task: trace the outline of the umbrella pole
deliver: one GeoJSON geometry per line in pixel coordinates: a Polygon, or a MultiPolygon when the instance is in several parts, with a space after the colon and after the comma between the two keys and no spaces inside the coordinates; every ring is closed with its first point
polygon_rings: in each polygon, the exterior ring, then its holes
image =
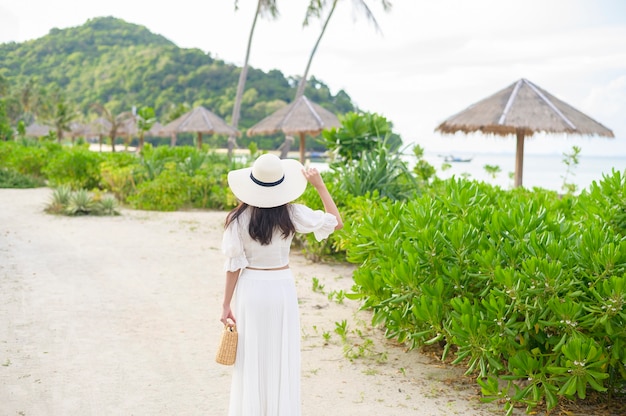
{"type": "Polygon", "coordinates": [[[516,133],[517,139],[516,154],[515,175],[515,179],[514,186],[519,188],[522,184],[523,169],[524,147],[524,142],[525,138],[523,130],[518,129],[516,133]]]}
{"type": "Polygon", "coordinates": [[[305,152],[305,133],[301,132],[300,135],[300,163],[304,164],[304,162],[305,156],[304,158],[305,152]]]}
{"type": "Polygon", "coordinates": [[[197,144],[198,150],[201,150],[202,148],[202,134],[203,133],[199,132],[197,134],[197,144]]]}

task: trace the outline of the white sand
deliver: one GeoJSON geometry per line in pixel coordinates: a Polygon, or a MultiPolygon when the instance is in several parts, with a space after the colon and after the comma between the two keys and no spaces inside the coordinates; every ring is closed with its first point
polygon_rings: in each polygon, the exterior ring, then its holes
{"type": "MultiPolygon", "coordinates": [[[[201,211],[167,213],[124,210],[119,217],[65,217],[48,215],[42,211],[51,194],[51,189],[0,190],[0,415],[83,415],[226,415],[231,369],[213,362],[221,328],[219,320],[224,277],[220,247],[224,213],[201,211]]],[[[297,278],[303,333],[303,416],[400,415],[490,415],[495,407],[478,402],[476,386],[457,369],[447,367],[416,351],[407,352],[385,339],[379,330],[369,330],[369,313],[358,311],[358,303],[346,299],[343,304],[328,300],[328,292],[351,289],[351,265],[311,264],[298,253],[293,253],[291,265],[297,278]],[[362,345],[368,338],[374,342],[371,353],[351,361],[344,357],[344,344],[334,331],[335,322],[348,320],[349,344],[362,345]],[[319,279],[325,293],[312,291],[313,276],[319,279]],[[325,344],[324,333],[332,335],[325,344]]]]}

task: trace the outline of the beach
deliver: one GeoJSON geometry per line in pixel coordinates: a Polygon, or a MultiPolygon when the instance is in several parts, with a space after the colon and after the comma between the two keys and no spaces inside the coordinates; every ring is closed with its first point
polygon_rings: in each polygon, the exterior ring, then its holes
{"type": "MultiPolygon", "coordinates": [[[[218,365],[214,359],[222,327],[219,321],[224,284],[223,257],[220,248],[225,212],[206,211],[153,212],[122,209],[119,217],[70,217],[47,215],[43,210],[53,191],[47,188],[30,189],[0,189],[0,415],[191,415],[226,416],[232,367],[218,365]]],[[[463,369],[444,365],[425,352],[411,351],[384,338],[381,329],[371,329],[369,311],[360,311],[358,302],[328,297],[334,293],[351,291],[353,265],[312,263],[294,249],[290,264],[296,278],[302,326],[302,394],[303,416],[336,415],[492,415],[499,412],[497,405],[480,403],[477,385],[463,374],[463,369]],[[337,322],[347,322],[347,343],[334,331],[337,322]]]]}

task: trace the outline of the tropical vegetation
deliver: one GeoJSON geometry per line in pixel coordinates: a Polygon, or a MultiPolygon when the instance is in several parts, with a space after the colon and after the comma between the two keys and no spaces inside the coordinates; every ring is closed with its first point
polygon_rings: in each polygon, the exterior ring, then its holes
{"type": "MultiPolygon", "coordinates": [[[[0,44],[0,135],[5,140],[12,137],[18,125],[28,126],[35,122],[55,127],[57,141],[69,133],[71,121],[85,122],[102,116],[108,120],[135,109],[147,107],[154,109],[156,121],[165,124],[193,107],[203,106],[231,123],[237,92],[237,81],[243,69],[225,62],[197,49],[180,48],[162,36],[151,33],[147,28],[112,17],[102,17],[89,20],[81,26],[65,29],[53,29],[45,37],[25,42],[0,44]]],[[[280,70],[261,71],[250,66],[246,76],[247,82],[241,98],[241,116],[237,126],[243,131],[274,111],[292,101],[297,88],[298,78],[284,75],[280,70]]],[[[305,93],[308,98],[338,115],[357,110],[347,93],[341,90],[334,94],[324,82],[311,76],[305,93]]],[[[278,135],[253,139],[264,149],[276,149],[283,139],[278,135]]],[[[208,143],[213,147],[224,147],[228,138],[216,136],[208,143]]],[[[178,139],[178,144],[192,144],[193,135],[183,135],[178,139]]],[[[169,143],[170,138],[146,137],[153,144],[169,143]]],[[[244,135],[240,140],[240,146],[247,146],[252,140],[244,135]]],[[[117,134],[111,127],[105,135],[117,134]]]]}
{"type": "MultiPolygon", "coordinates": [[[[626,386],[626,171],[613,170],[576,196],[567,180],[577,162],[578,148],[565,156],[564,195],[541,189],[503,189],[466,178],[439,179],[418,145],[408,151],[386,117],[354,109],[345,93],[334,96],[326,89],[317,99],[341,114],[342,126],[324,131],[318,145],[331,153],[328,171],[322,173],[345,218],[345,228],[324,241],[299,236],[296,242],[304,253],[314,259],[347,261],[356,264],[352,292],[345,295],[372,312],[372,325],[382,327],[386,335],[410,349],[428,348],[439,353],[441,360],[465,367],[466,375],[476,381],[486,401],[498,401],[509,414],[522,405],[531,413],[540,407],[550,411],[567,402],[597,397],[612,404],[624,397],[626,386]]],[[[49,186],[55,189],[47,211],[67,215],[116,215],[120,207],[168,211],[193,208],[228,210],[238,203],[227,187],[226,172],[248,164],[264,146],[248,140],[249,155],[237,158],[216,151],[213,142],[202,146],[156,146],[147,141],[137,152],[94,153],[82,140],[68,147],[61,139],[75,104],[78,112],[90,109],[109,121],[112,130],[124,122],[129,105],[139,103],[140,130],[144,132],[164,113],[179,114],[190,106],[202,104],[224,116],[232,110],[238,71],[198,51],[178,49],[165,39],[113,18],[89,21],[84,27],[56,32],[27,45],[0,45],[3,71],[0,75],[0,132],[10,138],[17,125],[17,140],[0,141],[0,186],[49,186]],[[26,138],[23,124],[36,119],[46,113],[56,129],[40,140],[26,138]],[[56,65],[64,65],[50,49],[87,70],[63,73],[56,65]],[[63,85],[63,96],[47,102],[53,85],[63,85]],[[147,90],[142,86],[151,81],[161,83],[159,88],[147,90]],[[179,72],[172,63],[174,56],[187,71],[179,72]],[[21,59],[36,66],[15,67],[21,59]],[[104,71],[106,59],[111,61],[111,72],[104,71]],[[103,35],[109,29],[119,36],[103,35]]],[[[267,74],[251,69],[243,102],[260,104],[242,107],[241,125],[252,122],[254,111],[263,111],[294,96],[296,81],[284,78],[278,71],[267,74]]],[[[301,198],[308,206],[322,208],[316,192],[309,188],[301,198]]],[[[494,174],[500,169],[489,165],[494,174]]]]}
{"type": "MultiPolygon", "coordinates": [[[[565,402],[595,397],[614,401],[623,396],[626,383],[626,173],[615,170],[578,195],[535,189],[504,189],[464,178],[439,179],[422,157],[422,148],[414,147],[412,168],[397,143],[389,121],[376,114],[349,114],[341,127],[324,132],[324,139],[336,158],[323,174],[345,217],[345,229],[322,242],[300,237],[296,241],[305,254],[316,259],[355,262],[354,287],[346,296],[372,311],[372,324],[384,328],[385,334],[411,349],[429,347],[440,352],[442,360],[466,367],[467,376],[476,380],[486,400],[498,400],[510,414],[516,406],[552,409],[565,402]]],[[[51,141],[35,142],[27,139],[0,143],[0,163],[6,170],[44,180],[62,196],[77,191],[74,203],[59,204],[62,214],[83,215],[93,206],[85,192],[101,195],[114,195],[121,205],[138,209],[169,210],[192,208],[229,209],[238,203],[227,188],[226,172],[247,164],[256,156],[257,148],[252,144],[249,157],[238,159],[204,148],[145,145],[140,154],[90,152],[83,143],[70,148],[51,141]]],[[[301,199],[309,206],[322,208],[315,191],[308,189],[301,199]]]]}

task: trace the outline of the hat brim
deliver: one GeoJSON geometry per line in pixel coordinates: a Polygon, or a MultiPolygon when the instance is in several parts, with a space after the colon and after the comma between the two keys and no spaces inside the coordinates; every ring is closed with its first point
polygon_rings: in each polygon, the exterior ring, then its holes
{"type": "Polygon", "coordinates": [[[285,177],[283,181],[278,185],[267,187],[256,184],[251,178],[252,167],[235,170],[228,173],[228,182],[232,192],[239,200],[251,206],[262,208],[269,208],[284,205],[297,199],[304,193],[308,182],[302,172],[303,168],[301,163],[292,159],[280,159],[282,164],[285,177]]]}

